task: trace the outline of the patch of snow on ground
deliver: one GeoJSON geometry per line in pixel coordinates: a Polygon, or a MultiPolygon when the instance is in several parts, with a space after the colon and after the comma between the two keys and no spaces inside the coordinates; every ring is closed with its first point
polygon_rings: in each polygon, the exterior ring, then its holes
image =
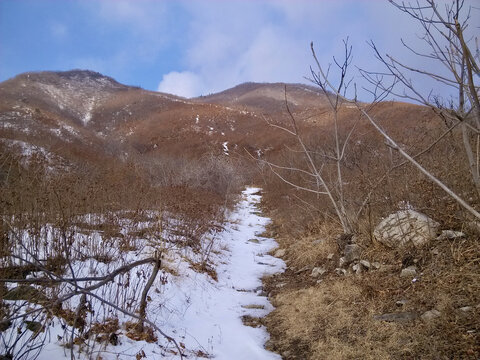
{"type": "Polygon", "coordinates": [[[228,156],[229,155],[228,142],[227,140],[225,143],[224,141],[222,145],[224,154],[228,156]]]}
{"type": "Polygon", "coordinates": [[[74,136],[79,136],[79,132],[71,126],[66,124],[62,124],[63,129],[67,131],[70,134],[74,136]]]}
{"type": "Polygon", "coordinates": [[[14,148],[16,148],[21,151],[21,155],[28,158],[38,154],[44,156],[48,161],[50,158],[50,154],[45,148],[38,146],[33,145],[24,141],[7,139],[2,139],[1,141],[14,148]]]}

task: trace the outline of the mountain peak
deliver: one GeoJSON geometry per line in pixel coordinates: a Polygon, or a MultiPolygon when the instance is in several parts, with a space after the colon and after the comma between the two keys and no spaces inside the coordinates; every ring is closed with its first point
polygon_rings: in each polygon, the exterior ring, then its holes
{"type": "Polygon", "coordinates": [[[75,69],[74,70],[62,71],[53,71],[31,72],[23,73],[11,80],[19,80],[27,82],[33,82],[59,86],[64,86],[69,84],[73,85],[74,84],[78,86],[97,87],[104,89],[109,88],[113,90],[122,89],[126,88],[127,86],[121,84],[112,78],[97,72],[91,70],[75,69]]]}

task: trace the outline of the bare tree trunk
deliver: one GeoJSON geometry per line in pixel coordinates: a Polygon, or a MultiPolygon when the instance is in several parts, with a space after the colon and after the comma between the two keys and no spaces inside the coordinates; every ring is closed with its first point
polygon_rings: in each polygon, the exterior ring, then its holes
{"type": "Polygon", "coordinates": [[[156,253],[155,259],[156,259],[154,267],[151,275],[144,288],[142,293],[140,302],[139,315],[142,320],[139,321],[137,328],[139,332],[143,332],[144,324],[143,319],[147,318],[146,317],[147,296],[150,289],[153,283],[156,278],[161,265],[160,257],[156,253]]]}

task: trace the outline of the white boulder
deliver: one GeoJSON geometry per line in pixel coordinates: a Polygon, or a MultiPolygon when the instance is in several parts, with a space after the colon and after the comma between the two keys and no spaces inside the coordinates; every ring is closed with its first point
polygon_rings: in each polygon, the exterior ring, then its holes
{"type": "Polygon", "coordinates": [[[424,214],[411,210],[402,210],[390,215],[378,224],[374,231],[374,235],[377,240],[386,246],[392,248],[397,248],[412,243],[417,247],[423,246],[424,245],[436,237],[440,224],[430,218],[424,214]]]}

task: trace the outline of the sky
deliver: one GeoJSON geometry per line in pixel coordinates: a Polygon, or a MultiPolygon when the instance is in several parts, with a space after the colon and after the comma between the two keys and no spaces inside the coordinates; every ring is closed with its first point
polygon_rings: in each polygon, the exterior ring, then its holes
{"type": "MultiPolygon", "coordinates": [[[[247,81],[309,83],[310,67],[314,65],[310,49],[312,40],[322,66],[328,67],[334,56],[341,58],[343,52],[342,41],[348,37],[353,49],[353,61],[349,74],[361,90],[362,83],[356,67],[377,71],[384,71],[366,42],[373,40],[381,52],[391,54],[413,66],[425,66],[425,59],[420,59],[407,51],[401,44],[400,39],[421,47],[418,37],[420,31],[414,20],[401,13],[385,0],[156,0],[0,0],[0,82],[26,71],[88,69],[110,76],[124,84],[190,97],[217,92],[247,81]]],[[[425,92],[432,88],[440,93],[445,91],[437,84],[426,83],[419,79],[419,85],[425,92]]],[[[473,16],[473,34],[479,34],[480,9],[473,16]]]]}

